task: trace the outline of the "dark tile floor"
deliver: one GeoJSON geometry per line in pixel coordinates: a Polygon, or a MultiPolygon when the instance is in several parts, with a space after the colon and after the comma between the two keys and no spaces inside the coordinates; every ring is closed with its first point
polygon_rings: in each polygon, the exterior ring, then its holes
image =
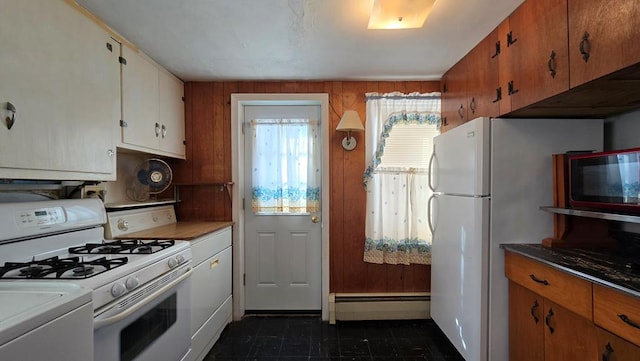
{"type": "Polygon", "coordinates": [[[204,361],[223,360],[287,360],[291,361],[304,360],[419,360],[446,361],[463,360],[455,349],[432,320],[362,321],[338,321],[336,325],[330,325],[314,316],[249,316],[238,322],[233,322],[227,327],[204,361]]]}

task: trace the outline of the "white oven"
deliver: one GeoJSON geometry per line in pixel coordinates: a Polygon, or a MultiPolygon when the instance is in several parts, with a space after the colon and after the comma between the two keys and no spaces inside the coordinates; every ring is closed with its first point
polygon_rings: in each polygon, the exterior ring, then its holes
{"type": "Polygon", "coordinates": [[[190,318],[191,266],[189,262],[165,276],[125,298],[96,311],[94,315],[94,361],[136,361],[181,360],[186,356],[190,348],[190,318]]]}
{"type": "MultiPolygon", "coordinates": [[[[93,343],[93,361],[178,361],[188,359],[191,348],[191,288],[192,254],[189,242],[170,240],[104,240],[104,226],[107,218],[103,203],[94,199],[80,199],[0,204],[0,281],[6,285],[30,284],[34,282],[71,283],[91,291],[91,312],[86,321],[93,324],[93,337],[88,337],[93,343]]],[[[135,219],[138,211],[131,211],[135,219]]],[[[39,342],[34,348],[41,347],[39,342]]]]}

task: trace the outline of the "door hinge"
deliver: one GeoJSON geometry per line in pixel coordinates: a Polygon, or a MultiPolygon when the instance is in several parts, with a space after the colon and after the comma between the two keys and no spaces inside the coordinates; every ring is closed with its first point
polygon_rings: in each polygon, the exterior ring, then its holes
{"type": "Polygon", "coordinates": [[[243,286],[246,286],[246,274],[243,274],[243,286]]]}
{"type": "Polygon", "coordinates": [[[126,65],[127,63],[126,59],[124,57],[120,56],[119,57],[119,63],[123,65],[126,65]]]}
{"type": "Polygon", "coordinates": [[[242,125],[241,130],[241,132],[244,136],[245,132],[245,128],[246,122],[243,122],[242,125]]]}
{"type": "Polygon", "coordinates": [[[244,211],[245,207],[245,198],[243,198],[242,201],[242,208],[244,211]]]}
{"type": "Polygon", "coordinates": [[[120,127],[128,127],[128,125],[126,121],[122,120],[119,121],[120,127]]]}

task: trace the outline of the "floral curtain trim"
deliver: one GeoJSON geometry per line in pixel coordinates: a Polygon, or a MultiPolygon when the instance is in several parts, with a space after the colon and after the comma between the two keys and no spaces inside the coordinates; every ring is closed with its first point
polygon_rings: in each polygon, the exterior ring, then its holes
{"type": "Polygon", "coordinates": [[[364,261],[369,263],[384,264],[402,264],[406,265],[413,264],[423,264],[427,265],[431,264],[431,244],[424,240],[415,238],[409,239],[398,240],[387,238],[376,240],[367,237],[365,241],[364,261]]]}
{"type": "Polygon", "coordinates": [[[252,208],[255,213],[311,213],[320,211],[320,190],[318,187],[312,188],[302,188],[298,189],[286,188],[282,188],[252,187],[252,208]]]}
{"type": "Polygon", "coordinates": [[[371,163],[366,169],[363,175],[363,183],[366,189],[368,183],[372,176],[376,168],[380,164],[384,151],[385,143],[391,131],[396,124],[424,124],[435,125],[440,129],[441,122],[441,118],[439,114],[429,112],[427,113],[413,113],[400,112],[391,115],[385,123],[379,138],[377,148],[371,163]]]}

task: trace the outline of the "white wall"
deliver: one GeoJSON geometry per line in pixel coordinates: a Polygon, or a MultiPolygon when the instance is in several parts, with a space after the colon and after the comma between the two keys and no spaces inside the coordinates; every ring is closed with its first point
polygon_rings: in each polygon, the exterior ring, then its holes
{"type": "Polygon", "coordinates": [[[636,110],[631,112],[616,116],[605,119],[605,150],[616,150],[640,147],[640,110],[636,110]]]}

